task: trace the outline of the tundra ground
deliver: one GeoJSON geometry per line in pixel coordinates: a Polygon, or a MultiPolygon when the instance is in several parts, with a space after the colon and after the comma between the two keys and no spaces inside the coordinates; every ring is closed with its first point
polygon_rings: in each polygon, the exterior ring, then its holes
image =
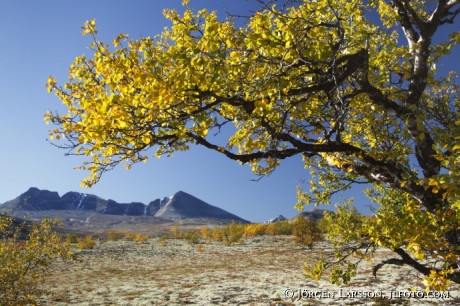
{"type": "MultiPolygon", "coordinates": [[[[65,305],[69,304],[90,305],[290,305],[457,305],[460,292],[458,287],[451,288],[448,299],[436,298],[429,299],[403,298],[411,287],[423,288],[421,277],[412,272],[409,268],[386,266],[380,270],[377,279],[372,276],[372,263],[366,263],[359,267],[358,275],[348,284],[338,287],[324,281],[307,280],[303,277],[302,268],[305,262],[318,256],[320,251],[331,251],[327,242],[321,242],[313,250],[294,244],[289,236],[261,236],[246,239],[240,244],[225,246],[220,243],[202,244],[202,252],[198,251],[198,247],[180,239],[171,239],[162,244],[160,238],[155,238],[139,243],[122,239],[118,241],[99,241],[93,249],[80,250],[74,249],[75,258],[73,262],[58,262],[53,268],[53,274],[44,286],[51,293],[42,297],[41,302],[51,305],[65,305]],[[358,297],[359,293],[365,292],[377,295],[381,293],[388,298],[391,291],[402,292],[401,297],[387,300],[358,297]],[[299,288],[302,292],[299,300],[299,288]]],[[[390,252],[382,250],[377,252],[380,259],[390,256],[390,252]]]]}

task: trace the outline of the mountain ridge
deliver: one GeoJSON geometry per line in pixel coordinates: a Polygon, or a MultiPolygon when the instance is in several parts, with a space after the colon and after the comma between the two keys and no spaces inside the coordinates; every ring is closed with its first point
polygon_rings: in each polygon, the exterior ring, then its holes
{"type": "Polygon", "coordinates": [[[160,198],[154,200],[146,204],[139,202],[119,203],[111,199],[104,199],[92,194],[82,193],[71,191],[60,197],[57,191],[41,190],[35,187],[30,187],[28,190],[17,197],[0,205],[0,210],[4,210],[9,208],[15,211],[21,210],[30,211],[61,210],[81,210],[92,211],[103,214],[112,215],[137,216],[152,216],[175,221],[184,219],[195,218],[205,218],[225,220],[234,220],[238,222],[249,223],[247,220],[226,211],[218,207],[209,204],[183,191],[176,192],[173,196],[160,198]]]}

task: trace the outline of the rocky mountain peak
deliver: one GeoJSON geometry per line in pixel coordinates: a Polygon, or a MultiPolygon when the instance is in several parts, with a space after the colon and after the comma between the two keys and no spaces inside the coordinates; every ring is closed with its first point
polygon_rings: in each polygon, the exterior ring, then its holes
{"type": "Polygon", "coordinates": [[[61,198],[57,192],[45,190],[41,190],[35,187],[30,187],[27,191],[16,198],[0,205],[0,210],[10,208],[14,210],[42,211],[51,210],[81,210],[92,211],[104,214],[132,216],[153,216],[171,220],[176,220],[192,218],[203,218],[225,220],[233,220],[247,223],[247,221],[220,208],[211,205],[183,191],[179,191],[170,197],[159,198],[146,204],[140,202],[122,203],[118,203],[114,200],[101,198],[95,195],[70,191],[64,194],[61,198]]]}
{"type": "Polygon", "coordinates": [[[314,220],[316,220],[315,221],[320,219],[323,218],[324,214],[327,210],[328,213],[332,213],[334,212],[326,209],[313,208],[315,209],[313,209],[309,211],[302,212],[298,215],[303,214],[305,218],[305,219],[314,220]]]}
{"type": "Polygon", "coordinates": [[[287,219],[284,216],[280,215],[278,215],[278,216],[263,223],[268,224],[274,223],[278,221],[283,221],[287,219]]]}

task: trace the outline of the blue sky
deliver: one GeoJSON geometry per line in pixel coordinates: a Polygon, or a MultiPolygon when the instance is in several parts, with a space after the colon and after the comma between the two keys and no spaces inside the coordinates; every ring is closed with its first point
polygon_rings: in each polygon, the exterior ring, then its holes
{"type": "MultiPolygon", "coordinates": [[[[299,180],[309,178],[308,170],[304,169],[300,156],[283,161],[275,173],[256,182],[250,180],[257,179],[247,166],[241,165],[205,148],[194,146],[189,151],[176,153],[172,158],[150,158],[146,164],[137,164],[129,172],[121,167],[105,174],[100,182],[90,189],[80,188],[80,180],[87,176],[87,172],[72,170],[83,160],[75,157],[64,157],[64,151],[55,148],[45,141],[52,126],[44,125],[43,114],[48,110],[65,113],[65,109],[54,95],[46,92],[45,84],[49,75],[53,75],[61,85],[67,80],[69,67],[75,57],[85,53],[89,55],[88,47],[91,37],[81,37],[81,27],[85,21],[95,18],[99,33],[98,39],[108,43],[119,33],[129,34],[131,38],[154,36],[171,24],[162,14],[163,8],[175,8],[182,11],[181,0],[157,1],[148,0],[126,1],[6,1],[0,1],[0,26],[3,42],[0,51],[0,102],[2,113],[0,124],[0,140],[2,144],[0,152],[0,203],[14,198],[31,187],[56,191],[61,195],[68,191],[86,192],[121,202],[136,201],[146,203],[157,198],[171,195],[180,190],[187,192],[205,201],[253,222],[265,221],[280,214],[290,218],[299,213],[293,207],[296,201],[295,190],[299,180]]],[[[217,11],[220,18],[225,18],[224,4],[230,12],[244,14],[259,7],[257,1],[235,0],[231,1],[215,0],[190,0],[190,6],[196,9],[206,8],[217,11]]],[[[359,187],[341,195],[345,197],[354,197],[356,205],[361,212],[368,214],[370,201],[361,193],[359,187]]],[[[455,57],[459,52],[458,46],[449,58],[451,62],[440,69],[440,73],[445,75],[448,69],[459,71],[459,64],[455,57]]],[[[330,206],[321,208],[334,209],[330,206]]],[[[309,210],[315,207],[305,207],[309,210]]]]}

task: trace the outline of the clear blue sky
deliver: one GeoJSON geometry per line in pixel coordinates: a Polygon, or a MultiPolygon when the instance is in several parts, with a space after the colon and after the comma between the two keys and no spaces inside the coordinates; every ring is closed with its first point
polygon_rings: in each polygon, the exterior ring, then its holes
{"type": "MultiPolygon", "coordinates": [[[[205,148],[194,146],[189,151],[176,153],[172,158],[150,158],[146,164],[137,164],[129,172],[121,167],[105,174],[100,182],[90,189],[80,188],[80,180],[87,176],[87,172],[72,170],[83,161],[75,157],[64,157],[64,151],[55,148],[45,141],[52,126],[44,125],[43,114],[48,110],[66,113],[65,109],[54,95],[46,92],[45,84],[49,75],[53,75],[61,85],[67,80],[69,67],[75,57],[84,53],[88,54],[89,36],[81,37],[81,27],[86,20],[96,19],[99,40],[109,43],[119,33],[129,34],[131,38],[154,36],[171,24],[162,15],[163,8],[175,8],[182,11],[181,0],[158,1],[150,0],[124,1],[24,1],[2,0],[0,4],[0,26],[3,42],[0,51],[0,101],[2,116],[0,123],[0,174],[0,203],[14,198],[32,186],[57,192],[61,195],[68,191],[86,192],[121,202],[137,201],[147,203],[157,198],[171,195],[180,190],[187,192],[205,201],[253,222],[265,221],[280,214],[290,218],[299,213],[293,207],[296,201],[295,188],[299,180],[309,178],[308,171],[304,169],[300,156],[283,161],[274,174],[257,182],[249,167],[241,165],[205,148]]],[[[220,18],[225,18],[224,4],[230,12],[244,14],[259,7],[257,1],[235,0],[231,1],[215,0],[190,0],[190,6],[196,9],[206,8],[217,11],[220,18]]],[[[341,196],[355,198],[355,204],[361,212],[368,214],[370,201],[361,193],[359,187],[341,196]]],[[[446,74],[447,69],[460,71],[455,54],[449,57],[451,62],[441,67],[441,74],[446,74]]],[[[334,209],[332,205],[320,208],[334,209]]],[[[458,27],[458,23],[449,28],[458,27]]]]}

